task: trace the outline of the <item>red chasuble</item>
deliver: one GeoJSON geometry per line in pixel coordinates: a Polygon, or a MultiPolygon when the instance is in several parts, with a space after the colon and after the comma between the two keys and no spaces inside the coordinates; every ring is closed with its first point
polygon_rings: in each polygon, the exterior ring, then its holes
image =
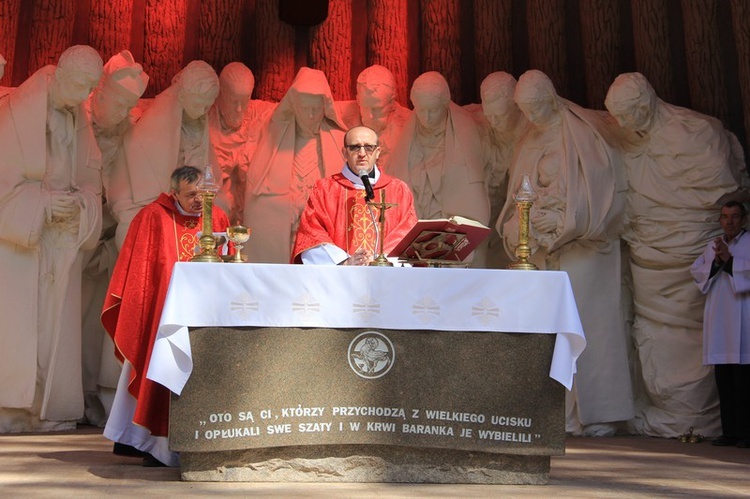
{"type": "MultiPolygon", "coordinates": [[[[147,427],[155,436],[168,436],[169,390],[145,377],[174,264],[178,261],[188,261],[192,258],[199,243],[196,234],[202,230],[202,217],[193,217],[180,214],[172,197],[162,193],[158,199],[141,210],[132,221],[114,269],[101,315],[102,323],[116,345],[116,355],[122,362],[125,358],[133,367],[129,384],[129,392],[137,401],[133,423],[147,427]]],[[[219,207],[213,206],[213,232],[225,231],[229,224],[227,216],[219,207]]]]}
{"type": "MultiPolygon", "coordinates": [[[[366,208],[364,189],[357,189],[341,172],[318,181],[314,187],[301,218],[292,254],[294,263],[301,263],[301,253],[306,250],[327,243],[333,244],[351,254],[363,246],[377,256],[380,249],[375,247],[376,235],[373,219],[366,208]]],[[[386,191],[386,203],[393,203],[398,205],[386,209],[384,250],[386,254],[398,243],[417,221],[411,190],[404,182],[381,172],[381,176],[374,188],[375,202],[381,202],[381,191],[386,191]]],[[[375,223],[379,221],[379,209],[372,208],[375,223]]]]}

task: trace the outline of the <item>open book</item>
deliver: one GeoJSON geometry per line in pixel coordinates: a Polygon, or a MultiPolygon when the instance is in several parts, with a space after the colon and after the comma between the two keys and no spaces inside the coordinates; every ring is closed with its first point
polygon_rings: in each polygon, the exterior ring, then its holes
{"type": "Polygon", "coordinates": [[[389,256],[412,261],[428,260],[463,261],[490,233],[490,228],[474,220],[458,216],[453,216],[446,219],[419,220],[389,254],[389,256]]]}

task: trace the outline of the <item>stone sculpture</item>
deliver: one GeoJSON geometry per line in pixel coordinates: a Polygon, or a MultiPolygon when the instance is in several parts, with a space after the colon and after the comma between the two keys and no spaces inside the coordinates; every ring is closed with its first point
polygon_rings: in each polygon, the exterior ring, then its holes
{"type": "Polygon", "coordinates": [[[514,100],[531,125],[519,144],[512,169],[506,203],[498,221],[498,230],[502,232],[510,256],[517,244],[518,220],[513,195],[519,188],[523,175],[527,173],[538,196],[531,211],[531,243],[536,252],[532,261],[542,268],[565,271],[569,274],[587,339],[587,347],[579,359],[573,388],[567,395],[567,431],[574,434],[595,435],[613,435],[621,422],[631,419],[634,414],[626,329],[621,307],[621,278],[619,229],[625,201],[625,184],[618,157],[597,129],[598,121],[595,115],[558,96],[552,83],[545,74],[537,70],[529,70],[521,76],[515,89],[514,100]]]}
{"type": "Polygon", "coordinates": [[[0,170],[4,174],[0,187],[0,272],[6,284],[0,290],[0,315],[4,320],[0,331],[0,431],[7,432],[73,429],[84,411],[81,365],[81,271],[82,251],[94,248],[101,232],[101,167],[100,156],[83,103],[102,75],[103,61],[92,47],[77,45],[63,51],[56,66],[50,65],[37,71],[11,94],[0,108],[0,170]]]}
{"type": "Polygon", "coordinates": [[[391,71],[380,65],[372,65],[362,71],[357,78],[357,86],[356,101],[347,101],[335,104],[341,108],[343,118],[348,128],[362,124],[372,129],[378,134],[381,151],[377,166],[384,171],[388,171],[390,153],[400,137],[403,128],[411,113],[409,109],[401,105],[396,101],[397,93],[396,81],[391,71]]]}
{"type": "MultiPolygon", "coordinates": [[[[518,141],[525,133],[529,125],[525,117],[513,100],[517,80],[508,73],[500,71],[489,74],[482,82],[480,88],[481,104],[471,104],[463,107],[472,114],[479,127],[485,164],[484,169],[485,180],[488,190],[491,210],[490,225],[494,227],[506,200],[508,176],[518,141]]],[[[506,268],[510,261],[499,233],[493,230],[488,240],[487,263],[488,268],[506,268]]]]}
{"type": "MultiPolygon", "coordinates": [[[[124,139],[123,146],[114,163],[107,196],[108,203],[117,222],[116,238],[117,246],[121,246],[133,217],[144,206],[155,200],[160,193],[168,191],[171,172],[178,167],[187,165],[202,168],[209,164],[209,151],[208,112],[219,94],[219,80],[213,68],[204,61],[197,60],[189,63],[173,78],[171,86],[159,94],[124,139]]],[[[214,171],[215,176],[219,179],[219,171],[214,171]]]]}
{"type": "MultiPolygon", "coordinates": [[[[82,289],[83,321],[82,327],[83,341],[83,376],[85,407],[85,420],[90,424],[102,426],[108,417],[118,380],[121,366],[114,356],[114,344],[101,326],[101,313],[108,284],[118,254],[115,242],[116,223],[105,201],[102,210],[102,230],[96,249],[84,252],[83,263],[82,289]]],[[[96,141],[102,156],[102,177],[104,193],[109,189],[112,164],[121,148],[125,134],[130,130],[136,118],[134,111],[150,80],[140,64],[136,63],[131,53],[126,50],[111,57],[104,66],[103,76],[92,92],[87,102],[96,141]]]]}
{"type": "Polygon", "coordinates": [[[231,223],[241,222],[243,218],[245,179],[250,162],[257,147],[261,132],[275,107],[273,103],[251,99],[256,79],[253,74],[243,63],[233,62],[226,65],[219,75],[220,88],[218,97],[209,114],[209,124],[211,147],[209,162],[221,173],[220,181],[221,189],[215,201],[228,214],[231,223]]]}
{"type": "Polygon", "coordinates": [[[331,91],[325,76],[321,71],[303,67],[298,72],[290,88],[279,103],[262,135],[248,170],[245,199],[244,222],[253,232],[247,247],[248,261],[258,263],[289,263],[300,216],[315,181],[339,172],[344,161],[341,151],[344,131],[344,125],[334,107],[331,91]]]}
{"type": "MultiPolygon", "coordinates": [[[[414,107],[414,112],[404,127],[401,139],[394,149],[390,161],[391,173],[405,181],[412,189],[418,217],[423,219],[444,218],[454,215],[463,216],[487,225],[490,214],[489,200],[485,182],[480,135],[476,124],[468,113],[450,100],[450,91],[445,77],[433,71],[420,75],[413,84],[410,97],[414,107]]],[[[475,250],[472,265],[478,267],[484,267],[486,246],[483,250],[475,250]]]]}
{"type": "Polygon", "coordinates": [[[705,436],[718,436],[720,432],[717,396],[711,368],[702,364],[702,318],[704,299],[692,282],[689,268],[710,240],[721,232],[715,221],[722,198],[740,188],[742,163],[737,156],[736,141],[716,119],[663,102],[642,74],[627,73],[616,77],[608,92],[605,105],[619,125],[619,147],[622,151],[628,182],[628,212],[623,237],[629,245],[635,318],[632,333],[639,362],[639,377],[646,390],[638,405],[634,431],[650,435],[673,438],[685,433],[690,428],[705,436]]]}

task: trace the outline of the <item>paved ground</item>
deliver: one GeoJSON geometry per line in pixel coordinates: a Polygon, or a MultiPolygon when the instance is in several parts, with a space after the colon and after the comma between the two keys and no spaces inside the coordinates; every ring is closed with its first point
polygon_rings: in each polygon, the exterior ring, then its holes
{"type": "Polygon", "coordinates": [[[245,497],[387,498],[444,497],[548,497],[587,498],[676,497],[726,498],[750,497],[750,449],[712,447],[709,442],[691,444],[672,440],[643,437],[589,438],[568,438],[566,455],[553,458],[549,484],[545,486],[508,486],[397,484],[321,484],[181,482],[178,469],[160,468],[143,468],[137,459],[114,456],[111,452],[111,443],[102,437],[100,428],[80,427],[78,431],[66,433],[0,435],[0,498],[35,497],[207,497],[219,495],[245,497]]]}

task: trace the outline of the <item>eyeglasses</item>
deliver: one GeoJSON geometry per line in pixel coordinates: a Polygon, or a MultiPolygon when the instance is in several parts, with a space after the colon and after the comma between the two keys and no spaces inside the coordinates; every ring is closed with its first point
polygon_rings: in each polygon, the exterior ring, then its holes
{"type": "Polygon", "coordinates": [[[345,147],[349,152],[354,153],[358,153],[361,148],[365,148],[364,149],[367,154],[372,154],[378,147],[378,145],[365,144],[361,145],[345,145],[345,147]]]}

